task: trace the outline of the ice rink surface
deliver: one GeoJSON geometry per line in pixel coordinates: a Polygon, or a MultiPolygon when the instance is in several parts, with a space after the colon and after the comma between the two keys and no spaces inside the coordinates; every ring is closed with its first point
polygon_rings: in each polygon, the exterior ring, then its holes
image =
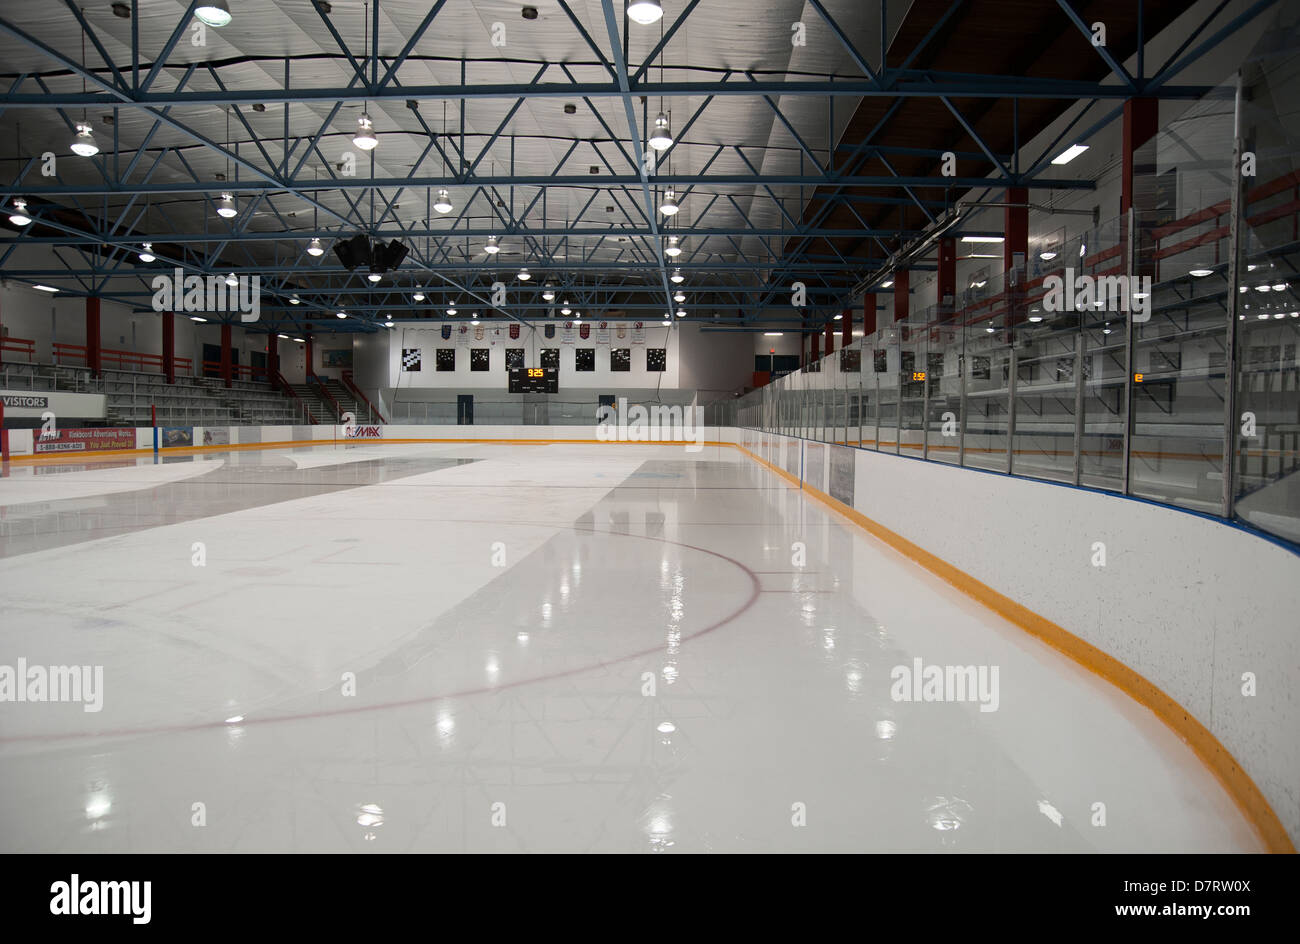
{"type": "Polygon", "coordinates": [[[1181,739],[1121,692],[950,587],[733,448],[623,445],[416,444],[235,452],[85,466],[16,466],[0,482],[0,664],[103,666],[102,710],[75,703],[0,702],[0,851],[755,851],[1261,851],[1263,847],[1224,790],[1181,739]],[[896,702],[891,669],[922,664],[998,667],[998,710],[981,712],[978,702],[896,702]]]}

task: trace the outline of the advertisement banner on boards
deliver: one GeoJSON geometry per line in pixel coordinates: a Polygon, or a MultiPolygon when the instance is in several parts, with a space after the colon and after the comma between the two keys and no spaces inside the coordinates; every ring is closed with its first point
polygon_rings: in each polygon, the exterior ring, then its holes
{"type": "Polygon", "coordinates": [[[136,432],[134,428],[95,428],[93,429],[62,429],[52,433],[36,435],[34,443],[34,450],[37,454],[46,453],[98,451],[128,449],[136,449],[136,432]]]}

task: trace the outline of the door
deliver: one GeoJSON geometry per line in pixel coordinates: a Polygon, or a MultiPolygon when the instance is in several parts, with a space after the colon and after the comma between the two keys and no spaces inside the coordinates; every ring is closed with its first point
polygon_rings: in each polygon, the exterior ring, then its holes
{"type": "Polygon", "coordinates": [[[473,425],[473,395],[461,394],[457,398],[457,421],[458,425],[473,425]]]}

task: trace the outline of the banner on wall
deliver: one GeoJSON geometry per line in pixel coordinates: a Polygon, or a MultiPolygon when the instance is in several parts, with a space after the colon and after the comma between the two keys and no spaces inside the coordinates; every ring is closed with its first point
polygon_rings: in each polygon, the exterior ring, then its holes
{"type": "Polygon", "coordinates": [[[603,321],[597,326],[596,343],[606,345],[610,343],[610,332],[609,323],[603,321]]]}
{"type": "Polygon", "coordinates": [[[586,340],[590,337],[591,328],[590,324],[584,323],[579,328],[579,335],[581,339],[586,340]]]}
{"type": "Polygon", "coordinates": [[[634,322],[632,329],[631,342],[634,345],[644,345],[646,342],[645,330],[642,322],[634,322]]]}
{"type": "MultiPolygon", "coordinates": [[[[618,342],[623,342],[628,337],[628,328],[626,324],[620,322],[616,327],[614,331],[615,337],[618,342]]],[[[618,346],[622,347],[621,343],[618,346]]]]}
{"type": "Polygon", "coordinates": [[[455,343],[457,347],[468,347],[470,342],[469,326],[464,324],[456,325],[455,338],[455,343]]]}
{"type": "Polygon", "coordinates": [[[510,340],[517,340],[520,336],[520,324],[516,323],[511,323],[508,329],[510,340]]]}
{"type": "Polygon", "coordinates": [[[489,342],[491,346],[497,346],[505,341],[505,332],[502,327],[498,326],[491,329],[489,335],[489,342]]]}
{"type": "Polygon", "coordinates": [[[376,425],[353,425],[344,426],[345,439],[354,439],[377,440],[383,438],[383,427],[376,425]]]}
{"type": "Polygon", "coordinates": [[[126,449],[136,449],[136,432],[134,428],[96,428],[94,429],[62,429],[50,434],[37,434],[34,438],[34,453],[46,453],[95,451],[126,449]]]}
{"type": "Polygon", "coordinates": [[[159,441],[160,448],[193,446],[193,427],[161,427],[159,441]]]}
{"type": "Polygon", "coordinates": [[[228,428],[205,428],[203,435],[203,445],[230,445],[230,432],[228,428]]]}
{"type": "Polygon", "coordinates": [[[561,334],[561,343],[567,345],[571,345],[575,343],[575,337],[576,333],[572,322],[566,322],[563,327],[561,334]]]}
{"type": "Polygon", "coordinates": [[[444,340],[450,340],[452,336],[452,326],[448,324],[443,324],[440,329],[441,338],[444,340]]]}
{"type": "Polygon", "coordinates": [[[556,327],[554,324],[547,324],[544,328],[544,335],[546,339],[552,339],[555,337],[556,327]]]}

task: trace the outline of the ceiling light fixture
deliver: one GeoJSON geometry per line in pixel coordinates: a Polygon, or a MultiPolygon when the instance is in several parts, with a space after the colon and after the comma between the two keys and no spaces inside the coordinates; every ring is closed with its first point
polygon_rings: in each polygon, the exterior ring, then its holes
{"type": "MultiPolygon", "coordinates": [[[[301,303],[300,298],[295,294],[290,297],[289,302],[293,305],[297,305],[301,303]]],[[[286,336],[281,335],[282,338],[286,336]]]]}
{"type": "Polygon", "coordinates": [[[678,285],[684,281],[684,277],[681,272],[680,268],[675,268],[669,280],[678,285]]]}
{"type": "Polygon", "coordinates": [[[553,289],[548,282],[542,294],[543,299],[548,302],[554,300],[555,296],[553,289]]]}
{"type": "Polygon", "coordinates": [[[1053,250],[1045,250],[1040,253],[1040,258],[1044,261],[1050,261],[1057,257],[1057,252],[1053,250]]]}
{"type": "Polygon", "coordinates": [[[201,316],[194,315],[189,318],[193,322],[200,323],[204,323],[208,320],[201,316]]]}
{"type": "Polygon", "coordinates": [[[142,251],[137,255],[141,262],[150,263],[155,261],[156,257],[152,252],[152,244],[148,242],[143,243],[142,251]]]}
{"type": "Polygon", "coordinates": [[[216,28],[224,27],[232,21],[232,15],[228,6],[227,0],[207,0],[195,8],[194,14],[203,24],[216,28]]]}
{"type": "Polygon", "coordinates": [[[974,235],[966,235],[961,237],[961,241],[967,243],[1000,243],[1004,242],[1004,236],[974,235]]]}
{"type": "Polygon", "coordinates": [[[309,254],[315,257],[321,256],[325,251],[322,246],[320,238],[314,236],[310,241],[307,251],[309,254]]]}
{"type": "Polygon", "coordinates": [[[672,145],[673,141],[668,118],[664,112],[660,112],[655,119],[653,129],[647,143],[657,151],[664,151],[672,145]]]}
{"type": "Polygon", "coordinates": [[[37,283],[32,286],[34,289],[51,293],[56,293],[60,290],[57,288],[37,283]]]}
{"type": "Polygon", "coordinates": [[[526,267],[522,267],[519,272],[517,277],[521,281],[525,282],[531,280],[531,275],[528,271],[526,267]]]}
{"type": "Polygon", "coordinates": [[[230,193],[226,192],[222,193],[217,208],[217,214],[224,218],[232,218],[236,216],[238,211],[233,195],[230,193]]]}
{"type": "Polygon", "coordinates": [[[373,122],[368,114],[364,113],[358,119],[358,130],[353,139],[353,144],[361,150],[370,151],[377,147],[378,140],[373,131],[373,122]]]}
{"type": "Polygon", "coordinates": [[[495,255],[500,249],[497,238],[496,236],[489,236],[484,251],[490,254],[495,255]]]}
{"type": "Polygon", "coordinates": [[[444,188],[438,190],[436,199],[432,207],[439,213],[444,214],[449,213],[453,208],[448,191],[444,188]]]}
{"type": "Polygon", "coordinates": [[[679,303],[684,302],[685,296],[682,291],[678,290],[673,297],[674,301],[679,303]]]}
{"type": "Polygon", "coordinates": [[[382,275],[377,272],[372,272],[367,275],[368,280],[372,283],[377,283],[382,280],[382,275]]]}
{"type": "Polygon", "coordinates": [[[26,213],[27,203],[25,199],[18,197],[13,199],[13,211],[9,218],[11,223],[17,226],[25,226],[31,223],[31,219],[26,213]]]}
{"type": "Polygon", "coordinates": [[[1052,159],[1051,163],[1058,166],[1067,164],[1090,148],[1089,146],[1078,144],[1074,144],[1056,157],[1052,159]]]}
{"type": "Polygon", "coordinates": [[[1193,277],[1200,278],[1209,277],[1212,273],[1212,269],[1201,267],[1190,269],[1188,274],[1193,277]]]}
{"type": "Polygon", "coordinates": [[[664,252],[670,257],[676,257],[683,251],[679,245],[679,237],[674,235],[668,237],[668,245],[664,252]]]}
{"type": "Polygon", "coordinates": [[[346,319],[348,316],[346,312],[340,311],[335,313],[338,319],[346,319]]]}
{"type": "Polygon", "coordinates": [[[230,287],[238,287],[238,280],[235,274],[232,272],[227,275],[225,279],[225,284],[230,287]]]}
{"type": "Polygon", "coordinates": [[[659,0],[630,0],[626,8],[629,19],[640,25],[650,25],[660,20],[663,15],[663,10],[659,0]]]}
{"type": "Polygon", "coordinates": [[[447,312],[448,316],[452,316],[453,317],[457,315],[457,310],[454,305],[447,308],[447,312]]]}
{"type": "Polygon", "coordinates": [[[99,148],[94,139],[90,125],[83,122],[76,125],[76,135],[71,145],[71,149],[76,155],[84,157],[92,157],[99,153],[99,148]]]}
{"type": "Polygon", "coordinates": [[[680,207],[676,200],[675,192],[672,188],[668,188],[665,193],[664,198],[659,208],[660,212],[666,216],[672,216],[678,214],[680,207]]]}
{"type": "Polygon", "coordinates": [[[426,296],[422,291],[417,290],[413,296],[413,300],[417,302],[421,302],[425,300],[426,296]]]}
{"type": "Polygon", "coordinates": [[[566,316],[571,314],[571,309],[567,300],[563,300],[561,304],[561,313],[566,316]]]}

